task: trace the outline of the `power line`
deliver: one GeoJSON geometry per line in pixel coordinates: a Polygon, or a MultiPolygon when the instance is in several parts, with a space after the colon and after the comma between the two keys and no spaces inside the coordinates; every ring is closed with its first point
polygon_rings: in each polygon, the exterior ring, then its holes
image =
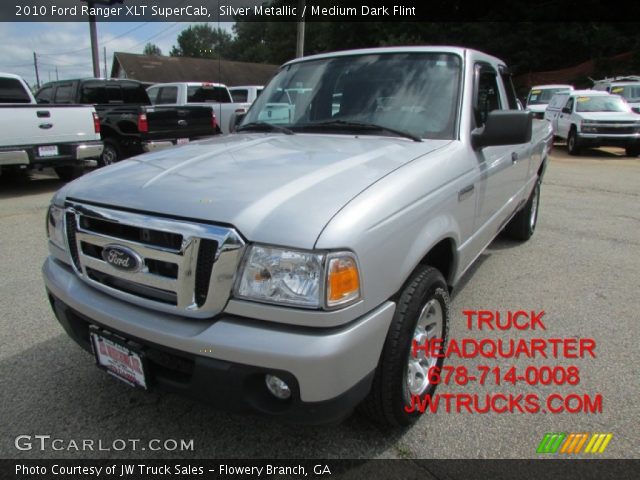
{"type": "MultiPolygon", "coordinates": [[[[108,40],[101,42],[104,45],[113,42],[113,41],[141,28],[147,25],[152,22],[146,22],[108,40]]],[[[81,49],[66,52],[56,53],[39,53],[39,55],[54,56],[60,56],[72,54],[77,53],[91,49],[90,45],[89,47],[85,47],[81,49]]]]}

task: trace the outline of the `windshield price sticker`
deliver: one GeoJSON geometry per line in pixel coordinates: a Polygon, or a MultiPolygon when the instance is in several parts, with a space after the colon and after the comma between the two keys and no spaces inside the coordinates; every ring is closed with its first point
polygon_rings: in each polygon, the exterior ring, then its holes
{"type": "MultiPolygon", "coordinates": [[[[591,361],[596,358],[596,342],[592,338],[558,337],[497,338],[493,335],[485,338],[452,338],[445,343],[441,338],[426,339],[423,344],[413,341],[410,354],[414,359],[423,356],[449,359],[453,363],[430,367],[425,373],[430,385],[469,386],[482,386],[498,390],[484,393],[440,393],[421,395],[412,395],[410,404],[404,408],[407,412],[486,413],[584,413],[593,414],[602,413],[603,398],[601,393],[583,393],[576,390],[582,379],[578,361],[591,361]],[[570,393],[537,388],[525,394],[515,390],[519,387],[558,387],[571,388],[570,393]],[[482,360],[479,364],[466,366],[453,361],[478,358],[482,360]],[[521,359],[540,361],[536,364],[514,365],[521,359]]],[[[523,331],[546,332],[545,311],[509,311],[465,310],[466,325],[469,331],[497,332],[523,331]]]]}

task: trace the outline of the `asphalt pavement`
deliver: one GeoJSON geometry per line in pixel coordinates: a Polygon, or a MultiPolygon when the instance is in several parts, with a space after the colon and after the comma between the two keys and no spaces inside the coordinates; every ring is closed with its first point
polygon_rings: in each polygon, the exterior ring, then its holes
{"type": "Polygon", "coordinates": [[[593,150],[580,157],[569,157],[564,146],[555,146],[542,189],[538,227],[532,239],[522,245],[499,237],[480,257],[457,288],[453,299],[450,338],[590,338],[596,341],[596,358],[565,360],[518,360],[454,359],[448,364],[475,369],[484,365],[523,369],[530,365],[575,365],[580,371],[579,385],[476,385],[440,385],[438,392],[478,394],[481,401],[487,393],[534,394],[544,399],[551,393],[601,395],[602,413],[462,413],[441,411],[425,414],[413,428],[391,433],[382,431],[357,414],[338,426],[306,427],[288,425],[269,418],[224,413],[168,393],[136,391],[96,369],[92,357],[70,340],[56,321],[46,299],[40,269],[46,256],[45,213],[49,199],[62,183],[47,171],[27,177],[0,177],[0,266],[0,379],[0,457],[5,458],[341,458],[537,458],[536,449],[546,432],[613,433],[603,458],[640,458],[639,356],[640,324],[640,159],[625,158],[619,149],[593,150]],[[499,332],[468,330],[463,310],[544,311],[545,331],[499,332]],[[49,435],[62,450],[42,449],[35,435],[49,435]],[[94,440],[94,450],[75,451],[72,441],[94,440]],[[152,438],[165,442],[169,450],[150,450],[152,438]],[[136,447],[118,451],[124,439],[140,440],[136,447]],[[173,449],[183,441],[193,450],[173,449]],[[16,449],[16,436],[27,435],[17,442],[24,450],[16,449]]]}

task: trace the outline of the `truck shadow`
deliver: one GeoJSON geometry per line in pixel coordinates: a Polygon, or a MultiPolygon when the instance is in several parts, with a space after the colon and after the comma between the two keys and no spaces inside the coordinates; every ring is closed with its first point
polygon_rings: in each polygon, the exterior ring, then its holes
{"type": "Polygon", "coordinates": [[[134,390],[97,369],[92,358],[63,333],[0,361],[0,376],[10,388],[1,389],[0,398],[4,410],[1,423],[4,435],[0,443],[0,456],[30,458],[204,458],[373,458],[389,451],[407,431],[383,432],[357,414],[338,424],[319,426],[290,425],[276,419],[250,414],[231,414],[215,410],[207,405],[163,392],[134,390]],[[47,433],[53,438],[80,441],[88,437],[109,447],[117,439],[139,439],[142,446],[152,439],[193,441],[193,451],[143,450],[141,446],[135,451],[129,448],[121,451],[99,451],[97,447],[92,451],[46,450],[17,451],[14,443],[15,437],[29,433],[47,433]]]}
{"type": "Polygon", "coordinates": [[[38,172],[37,173],[21,172],[5,172],[0,175],[0,199],[15,198],[54,192],[61,188],[65,183],[57,178],[54,174],[49,175],[38,172]]]}
{"type": "Polygon", "coordinates": [[[579,156],[570,155],[567,150],[567,145],[564,143],[554,143],[551,153],[552,156],[558,158],[574,159],[578,160],[582,157],[586,158],[603,159],[611,159],[630,158],[632,157],[626,157],[625,149],[612,147],[606,149],[600,148],[583,148],[579,156]]]}

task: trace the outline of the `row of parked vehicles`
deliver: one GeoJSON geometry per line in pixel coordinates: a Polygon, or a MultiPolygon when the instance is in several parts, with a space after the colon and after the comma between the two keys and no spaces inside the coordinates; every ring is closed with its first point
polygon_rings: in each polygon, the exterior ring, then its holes
{"type": "Polygon", "coordinates": [[[576,90],[570,85],[546,85],[534,86],[527,97],[526,108],[533,113],[535,118],[544,119],[551,123],[555,137],[566,141],[568,152],[572,155],[579,155],[584,148],[606,146],[625,147],[626,155],[635,157],[640,154],[640,77],[634,76],[606,79],[594,82],[594,89],[576,90]]]}
{"type": "Polygon", "coordinates": [[[96,79],[92,78],[51,82],[44,85],[33,95],[25,81],[17,75],[0,74],[0,117],[6,126],[0,134],[0,169],[39,169],[52,166],[60,178],[67,181],[82,175],[87,160],[95,160],[101,167],[136,154],[162,149],[222,133],[227,133],[235,115],[245,113],[262,88],[258,86],[236,87],[232,90],[219,83],[189,82],[153,85],[147,88],[138,81],[123,79],[96,79]],[[234,101],[233,94],[243,101],[234,101]]]}

